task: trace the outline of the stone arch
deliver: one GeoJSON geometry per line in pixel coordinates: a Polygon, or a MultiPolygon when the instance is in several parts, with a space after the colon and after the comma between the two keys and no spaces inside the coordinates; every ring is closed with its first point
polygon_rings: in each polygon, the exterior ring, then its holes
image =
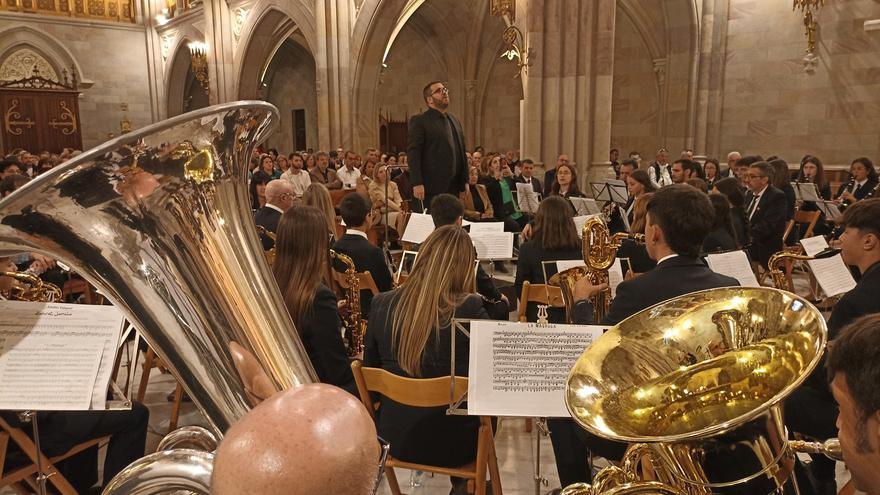
{"type": "Polygon", "coordinates": [[[697,0],[672,0],[663,3],[667,30],[676,32],[677,36],[667,35],[667,68],[664,122],[663,134],[667,142],[666,147],[692,147],[695,133],[698,86],[700,31],[700,18],[697,0]],[[686,88],[686,91],[670,91],[669,88],[686,88]],[[681,36],[682,32],[688,35],[681,36]]]}
{"type": "Polygon", "coordinates": [[[167,74],[165,83],[166,93],[167,116],[171,117],[209,105],[209,97],[207,92],[196,79],[192,69],[191,58],[188,45],[192,40],[187,36],[181,36],[170,60],[166,73],[167,74]]]}
{"type": "Polygon", "coordinates": [[[69,71],[74,68],[81,88],[89,88],[93,83],[82,70],[81,66],[70,50],[61,42],[49,33],[35,29],[29,26],[16,26],[0,32],[0,60],[4,60],[18,50],[24,48],[30,49],[45,59],[59,75],[65,70],[69,71]]]}

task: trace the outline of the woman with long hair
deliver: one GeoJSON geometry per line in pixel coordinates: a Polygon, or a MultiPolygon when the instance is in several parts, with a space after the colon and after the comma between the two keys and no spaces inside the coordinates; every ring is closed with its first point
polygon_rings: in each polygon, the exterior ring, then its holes
{"type": "Polygon", "coordinates": [[[330,281],[329,252],[330,247],[324,212],[308,205],[289,209],[283,214],[278,226],[276,242],[276,256],[273,266],[273,272],[287,309],[295,325],[300,338],[320,380],[324,383],[335,385],[355,393],[353,377],[342,336],[336,296],[328,286],[330,281]]]}
{"type": "Polygon", "coordinates": [[[261,157],[260,162],[260,170],[270,177],[272,180],[280,178],[281,174],[275,167],[275,161],[272,155],[266,154],[261,157]]]}
{"type": "MultiPolygon", "coordinates": [[[[797,177],[796,182],[815,183],[819,191],[819,196],[823,199],[827,201],[831,199],[831,188],[825,176],[824,167],[822,161],[817,157],[811,155],[807,155],[803,157],[797,177]]],[[[815,209],[815,204],[811,206],[815,209]]],[[[803,205],[807,207],[811,205],[803,205]]]]}
{"type": "Polygon", "coordinates": [[[305,206],[311,206],[316,208],[323,213],[328,234],[331,243],[335,241],[337,236],[336,227],[336,214],[329,191],[323,184],[313,182],[307,187],[302,199],[305,206]]]}
{"type": "MultiPolygon", "coordinates": [[[[559,196],[550,196],[541,202],[535,216],[529,241],[522,244],[520,248],[515,281],[516,296],[520,297],[524,283],[545,284],[545,269],[548,278],[557,272],[555,263],[544,264],[545,261],[570,260],[582,259],[581,244],[572,217],[572,210],[568,201],[559,196]]],[[[555,323],[565,323],[565,315],[563,308],[549,308],[548,321],[555,323]]],[[[529,321],[537,321],[537,303],[529,303],[526,312],[529,321]]]]}
{"type": "Polygon", "coordinates": [[[786,220],[790,220],[794,217],[796,204],[796,194],[791,183],[790,173],[787,162],[781,159],[775,159],[769,162],[774,172],[771,184],[785,193],[787,209],[786,212],[786,220]]]}
{"type": "Polygon", "coordinates": [[[711,231],[704,241],[703,246],[703,253],[710,253],[731,251],[736,249],[735,234],[731,218],[731,208],[727,197],[719,193],[710,193],[709,198],[715,211],[715,220],[711,231]]]}
{"type": "MultiPolygon", "coordinates": [[[[644,243],[639,243],[630,239],[624,239],[617,253],[617,257],[621,259],[628,259],[629,263],[629,269],[635,273],[643,273],[652,269],[657,265],[656,261],[650,258],[644,243]]],[[[646,225],[647,208],[654,189],[649,177],[645,172],[645,179],[647,179],[647,183],[651,188],[651,192],[644,192],[638,195],[636,200],[633,202],[630,229],[630,234],[644,234],[646,225]]]]}
{"type": "Polygon", "coordinates": [[[723,194],[729,201],[731,208],[731,218],[733,226],[737,248],[742,249],[751,243],[748,232],[748,222],[745,207],[745,197],[739,185],[739,180],[734,177],[728,177],[716,182],[713,192],[717,192],[723,194]]]}
{"type": "Polygon", "coordinates": [[[480,165],[480,177],[478,182],[486,187],[489,198],[492,204],[495,219],[505,223],[505,231],[512,232],[520,232],[528,222],[528,217],[524,213],[517,211],[513,198],[509,182],[503,176],[501,168],[501,155],[490,155],[483,158],[480,165]]]}
{"type": "Polygon", "coordinates": [[[561,196],[566,199],[572,197],[586,197],[579,189],[576,170],[573,166],[566,164],[562,164],[556,167],[556,174],[555,179],[551,188],[551,195],[561,196]]]}
{"type": "Polygon", "coordinates": [[[626,211],[629,224],[632,226],[634,219],[634,215],[633,211],[636,201],[644,194],[655,192],[655,187],[651,181],[648,172],[644,170],[635,170],[626,179],[628,194],[630,198],[626,207],[626,211]]]}
{"type": "Polygon", "coordinates": [[[460,195],[464,208],[464,218],[470,221],[490,221],[494,220],[494,214],[493,207],[488,194],[486,186],[478,183],[479,177],[479,170],[475,167],[471,166],[469,169],[469,178],[468,183],[465,189],[460,195]]]}
{"type": "Polygon", "coordinates": [[[878,175],[871,160],[866,157],[862,157],[854,160],[851,165],[850,172],[851,178],[849,182],[841,185],[838,194],[837,201],[845,206],[868,197],[876,197],[876,193],[874,192],[878,185],[878,175]]]}
{"type": "Polygon", "coordinates": [[[369,183],[368,190],[369,196],[372,202],[372,207],[381,213],[380,222],[384,224],[387,212],[388,223],[389,227],[401,232],[401,227],[398,223],[399,218],[403,201],[396,183],[388,179],[387,169],[387,165],[380,165],[376,171],[374,180],[369,183]]]}
{"type": "Polygon", "coordinates": [[[250,180],[249,187],[252,210],[256,211],[265,206],[266,200],[265,190],[268,183],[272,180],[271,177],[261,170],[257,170],[253,174],[250,180]]]}
{"type": "MultiPolygon", "coordinates": [[[[412,378],[431,378],[449,376],[451,365],[451,337],[455,335],[455,375],[467,376],[469,367],[469,339],[451,327],[452,319],[489,319],[480,297],[475,294],[475,251],[469,235],[458,225],[448,225],[436,229],[421,246],[418,256],[408,278],[400,288],[377,295],[373,300],[366,335],[365,366],[378,367],[397,375],[412,378]]],[[[406,406],[381,397],[381,412],[378,421],[378,434],[391,444],[391,455],[403,461],[453,467],[474,462],[479,422],[476,417],[446,415],[446,407],[424,408],[406,406]]]]}

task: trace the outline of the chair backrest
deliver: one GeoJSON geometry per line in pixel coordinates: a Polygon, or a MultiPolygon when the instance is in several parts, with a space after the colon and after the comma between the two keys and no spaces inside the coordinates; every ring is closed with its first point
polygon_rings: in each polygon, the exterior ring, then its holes
{"type": "MultiPolygon", "coordinates": [[[[378,287],[377,286],[369,271],[357,272],[358,282],[358,290],[370,290],[374,296],[379,293],[378,287]]],[[[332,275],[335,281],[339,284],[342,289],[346,290],[350,288],[346,273],[334,269],[332,271],[332,275]]]]}
{"type": "MultiPolygon", "coordinates": [[[[398,376],[380,368],[364,367],[361,361],[355,360],[351,365],[360,396],[362,401],[372,415],[375,409],[369,392],[376,392],[396,402],[413,407],[434,407],[445,406],[450,403],[450,376],[425,379],[417,379],[398,376]]],[[[468,378],[455,376],[453,397],[455,402],[467,393],[468,385],[468,378]]]]}
{"type": "Polygon", "coordinates": [[[794,220],[795,222],[808,224],[808,226],[802,237],[805,238],[813,237],[813,230],[819,219],[821,214],[821,211],[802,211],[800,210],[795,213],[794,220]]]}
{"type": "Polygon", "coordinates": [[[548,305],[555,307],[564,307],[564,302],[560,287],[543,284],[535,284],[525,281],[521,292],[518,316],[520,322],[527,322],[526,311],[529,302],[548,305]]]}

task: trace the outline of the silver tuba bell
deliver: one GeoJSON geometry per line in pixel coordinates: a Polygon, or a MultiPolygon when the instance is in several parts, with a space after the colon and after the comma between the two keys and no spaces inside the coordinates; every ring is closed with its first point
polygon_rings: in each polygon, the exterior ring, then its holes
{"type": "Polygon", "coordinates": [[[78,156],[34,180],[0,202],[0,252],[34,251],[44,253],[69,265],[102,292],[141,330],[207,419],[211,431],[220,436],[255,404],[252,386],[235,357],[243,352],[255,359],[264,374],[261,379],[276,390],[318,381],[269,269],[252,220],[247,183],[248,167],[253,148],[277,127],[278,109],[265,102],[247,101],[214,106],[169,119],[115,139],[78,156]]]}

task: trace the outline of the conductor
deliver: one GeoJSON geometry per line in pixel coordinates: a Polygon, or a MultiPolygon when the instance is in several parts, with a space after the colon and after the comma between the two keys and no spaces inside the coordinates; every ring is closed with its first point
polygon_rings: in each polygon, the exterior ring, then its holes
{"type": "Polygon", "coordinates": [[[429,205],[434,196],[445,193],[453,194],[457,197],[464,189],[467,181],[467,161],[463,131],[459,121],[447,112],[449,101],[448,89],[443,82],[436,81],[424,86],[423,97],[429,108],[423,113],[412,117],[409,124],[407,157],[413,190],[414,203],[413,211],[422,211],[429,205]]]}

